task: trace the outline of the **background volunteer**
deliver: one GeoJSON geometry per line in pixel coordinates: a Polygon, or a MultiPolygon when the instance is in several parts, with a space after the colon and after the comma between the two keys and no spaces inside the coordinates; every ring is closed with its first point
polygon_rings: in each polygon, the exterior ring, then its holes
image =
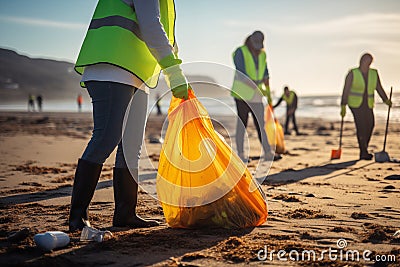
{"type": "Polygon", "coordinates": [[[274,156],[271,150],[264,127],[264,106],[262,100],[263,96],[267,97],[268,104],[271,105],[272,101],[269,88],[269,75],[264,47],[264,35],[261,31],[256,31],[246,38],[244,45],[237,48],[233,54],[233,59],[236,69],[235,77],[231,93],[234,98],[236,104],[238,117],[236,129],[236,145],[239,157],[243,160],[247,161],[244,155],[244,150],[243,146],[245,130],[247,126],[249,113],[251,113],[257,130],[258,136],[264,151],[264,159],[271,160],[274,156]]]}
{"type": "Polygon", "coordinates": [[[288,129],[290,119],[292,120],[294,131],[295,129],[296,135],[300,135],[297,125],[295,116],[295,112],[297,108],[298,102],[298,98],[296,94],[293,90],[289,90],[289,89],[286,85],[284,88],[284,92],[280,99],[279,98],[278,102],[272,107],[275,108],[280,105],[280,103],[284,100],[286,103],[286,115],[285,130],[285,134],[291,135],[290,134],[289,127],[288,129]]]}
{"type": "Polygon", "coordinates": [[[371,54],[366,53],[360,59],[359,67],[350,70],[346,77],[341,102],[341,116],[344,117],[346,113],[346,105],[349,105],[350,109],[353,114],[356,127],[358,144],[359,144],[360,154],[360,159],[371,160],[373,156],[372,154],[368,153],[368,147],[374,126],[374,115],[373,111],[374,105],[374,92],[377,91],[379,95],[386,104],[391,106],[392,104],[382,87],[377,70],[370,68],[373,58],[371,54]]]}

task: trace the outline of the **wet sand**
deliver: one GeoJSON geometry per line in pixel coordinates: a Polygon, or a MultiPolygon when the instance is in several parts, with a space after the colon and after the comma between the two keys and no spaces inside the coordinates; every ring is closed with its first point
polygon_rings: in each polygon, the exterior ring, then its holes
{"type": "MultiPolygon", "coordinates": [[[[0,224],[0,266],[141,266],[145,265],[164,266],[216,266],[227,265],[242,266],[262,264],[276,266],[371,266],[375,262],[332,260],[326,255],[321,261],[292,261],[287,254],[292,250],[314,250],[319,257],[323,250],[338,249],[337,242],[341,238],[347,240],[347,246],[342,250],[372,250],[371,258],[377,255],[395,255],[397,262],[390,262],[388,266],[397,266],[400,262],[400,236],[393,236],[400,227],[400,164],[391,162],[358,161],[358,147],[353,122],[345,122],[342,159],[330,161],[330,152],[338,146],[339,122],[332,123],[323,120],[298,118],[300,129],[305,135],[285,137],[287,152],[281,160],[274,162],[262,187],[267,196],[269,212],[267,223],[254,229],[233,230],[217,229],[186,230],[169,228],[165,222],[161,206],[146,190],[140,189],[138,211],[141,216],[162,221],[161,226],[149,229],[116,229],[111,227],[113,210],[112,172],[114,153],[106,162],[94,197],[90,206],[90,221],[95,228],[107,228],[113,232],[114,239],[100,243],[79,242],[79,233],[70,235],[72,241],[67,247],[46,253],[38,249],[33,242],[33,234],[53,230],[66,231],[73,177],[77,160],[81,155],[91,133],[92,121],[90,113],[43,113],[1,112],[0,117],[0,203],[1,207],[0,224]],[[30,228],[29,234],[22,240],[8,240],[11,234],[24,228],[30,228]],[[267,259],[263,262],[258,261],[257,253],[266,247],[269,253],[274,249],[273,260],[267,259]],[[288,261],[283,262],[276,259],[278,250],[285,250],[288,261]]],[[[155,142],[160,134],[164,117],[151,116],[148,121],[145,140],[146,150],[142,155],[140,174],[149,187],[153,187],[161,145],[155,142]]],[[[258,162],[258,140],[253,124],[249,121],[250,157],[249,168],[258,179],[268,172],[262,169],[255,172],[258,162]]],[[[391,157],[400,159],[400,124],[391,124],[386,149],[391,157]]],[[[382,150],[385,121],[377,121],[370,148],[373,153],[382,150]]],[[[228,130],[216,125],[216,129],[230,142],[229,134],[235,126],[235,119],[228,117],[216,117],[228,130]]]]}

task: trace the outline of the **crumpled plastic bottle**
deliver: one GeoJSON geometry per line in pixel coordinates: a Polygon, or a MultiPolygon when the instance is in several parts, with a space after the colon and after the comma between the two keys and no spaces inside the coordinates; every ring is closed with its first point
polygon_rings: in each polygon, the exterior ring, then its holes
{"type": "Polygon", "coordinates": [[[107,230],[104,231],[96,229],[92,227],[85,226],[82,230],[81,234],[80,241],[92,241],[101,242],[108,239],[111,239],[113,236],[111,232],[107,230]]]}

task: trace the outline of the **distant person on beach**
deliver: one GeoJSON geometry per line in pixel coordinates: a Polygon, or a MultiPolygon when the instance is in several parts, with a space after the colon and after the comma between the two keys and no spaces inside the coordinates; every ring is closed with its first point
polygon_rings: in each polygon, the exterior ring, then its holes
{"type": "Polygon", "coordinates": [[[77,98],[78,112],[81,112],[82,108],[83,100],[83,98],[81,94],[79,94],[77,98]]]}
{"type": "Polygon", "coordinates": [[[161,98],[160,94],[157,93],[156,96],[156,101],[157,115],[160,116],[162,115],[161,104],[161,98]]]}
{"type": "Polygon", "coordinates": [[[289,127],[289,121],[292,120],[294,131],[295,129],[296,135],[300,135],[296,122],[295,112],[296,112],[298,102],[298,98],[296,94],[293,90],[289,90],[288,86],[284,86],[284,92],[280,99],[279,98],[278,102],[272,107],[275,108],[280,105],[283,100],[286,102],[286,115],[285,130],[284,134],[289,135],[290,135],[289,127]]]}
{"type": "Polygon", "coordinates": [[[29,94],[28,99],[28,112],[35,111],[35,99],[33,95],[31,94],[29,94]]]}
{"type": "Polygon", "coordinates": [[[38,107],[38,111],[41,112],[42,110],[43,97],[40,95],[39,94],[36,98],[37,103],[38,107]]]}
{"type": "Polygon", "coordinates": [[[94,128],[91,139],[78,162],[73,185],[69,222],[69,228],[71,232],[81,229],[86,225],[90,225],[88,214],[88,207],[99,179],[103,164],[117,146],[115,165],[113,169],[113,183],[115,206],[113,221],[113,227],[150,227],[159,225],[158,221],[141,219],[136,213],[138,190],[138,182],[139,157],[144,134],[144,130],[147,111],[149,87],[156,87],[161,69],[173,94],[176,98],[188,99],[188,83],[180,67],[181,61],[177,56],[177,52],[175,48],[175,9],[173,0],[123,0],[119,1],[99,0],[80,51],[75,67],[76,71],[82,75],[81,85],[86,86],[92,100],[94,128]],[[123,151],[122,140],[122,129],[125,113],[132,98],[130,112],[135,115],[132,123],[136,126],[136,134],[130,137],[135,144],[130,151],[123,151]],[[137,160],[130,162],[129,169],[123,153],[135,154],[137,160]]]}
{"type": "MultiPolygon", "coordinates": [[[[272,160],[274,156],[270,147],[264,127],[264,106],[262,100],[264,95],[267,99],[268,104],[272,106],[272,99],[270,94],[269,81],[269,75],[266,57],[266,53],[264,47],[264,34],[260,31],[256,31],[246,38],[244,45],[237,48],[233,54],[233,59],[236,69],[235,76],[231,92],[236,104],[238,116],[236,130],[236,144],[238,155],[243,161],[247,161],[244,154],[244,137],[247,126],[249,113],[251,113],[257,130],[259,141],[261,142],[264,152],[264,159],[268,160],[272,160]]],[[[275,155],[275,159],[278,159],[279,155],[275,155]]]]}
{"type": "Polygon", "coordinates": [[[374,126],[374,115],[373,111],[374,105],[374,92],[377,91],[383,102],[390,106],[392,105],[385,92],[382,87],[380,79],[377,70],[370,68],[373,58],[371,54],[366,53],[362,55],[358,68],[354,68],[350,70],[346,77],[341,102],[341,110],[340,114],[343,118],[346,114],[346,105],[348,105],[353,114],[356,127],[358,141],[360,152],[359,156],[360,160],[371,160],[373,156],[371,153],[368,153],[368,147],[374,126]]]}

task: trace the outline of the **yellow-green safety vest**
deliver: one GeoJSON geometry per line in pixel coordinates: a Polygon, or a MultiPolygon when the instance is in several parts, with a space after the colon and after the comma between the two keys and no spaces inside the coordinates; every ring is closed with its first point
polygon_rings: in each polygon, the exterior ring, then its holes
{"type": "MultiPolygon", "coordinates": [[[[262,81],[264,77],[266,66],[266,55],[265,51],[261,51],[258,57],[258,68],[256,68],[255,62],[251,53],[247,46],[243,45],[238,49],[241,49],[244,59],[245,68],[246,74],[252,81],[254,81],[260,90],[269,90],[269,88],[266,88],[262,81]]],[[[244,100],[251,100],[255,93],[255,88],[248,85],[237,77],[240,75],[236,75],[232,86],[231,95],[236,98],[244,100]]],[[[270,96],[270,93],[268,92],[267,96],[270,96]]],[[[235,53],[233,53],[233,57],[235,57],[235,53]]]]}
{"type": "MultiPolygon", "coordinates": [[[[365,82],[362,74],[359,68],[352,69],[353,79],[350,91],[348,98],[348,106],[352,108],[357,108],[361,106],[363,100],[363,96],[365,91],[365,82]]],[[[374,106],[374,92],[377,86],[378,76],[376,69],[369,69],[368,74],[368,83],[367,87],[368,99],[368,105],[371,110],[374,106]]]]}
{"type": "Polygon", "coordinates": [[[285,93],[284,95],[283,93],[282,98],[285,102],[286,100],[287,105],[289,105],[290,106],[293,102],[295,97],[295,93],[292,91],[290,91],[289,96],[288,98],[285,93]]]}
{"type": "MultiPolygon", "coordinates": [[[[141,80],[150,88],[156,87],[161,69],[157,61],[150,52],[146,44],[142,39],[138,23],[136,14],[133,8],[121,0],[99,0],[75,65],[75,69],[79,74],[83,74],[85,66],[101,63],[108,63],[122,68],[137,76],[141,80]]],[[[159,0],[160,8],[160,19],[171,45],[174,46],[175,42],[174,32],[175,14],[174,0],[159,0]]]]}

